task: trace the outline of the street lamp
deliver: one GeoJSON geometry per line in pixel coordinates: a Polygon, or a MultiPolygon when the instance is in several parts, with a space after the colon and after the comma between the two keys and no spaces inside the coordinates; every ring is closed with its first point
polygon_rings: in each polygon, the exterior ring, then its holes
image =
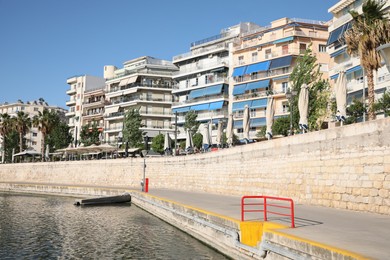
{"type": "Polygon", "coordinates": [[[290,108],[290,124],[289,135],[292,135],[293,124],[292,121],[293,108],[292,106],[293,100],[295,96],[297,93],[297,91],[291,91],[291,90],[289,87],[286,93],[286,98],[288,99],[290,108]]]}
{"type": "Polygon", "coordinates": [[[387,68],[388,72],[390,72],[390,43],[388,43],[380,46],[376,49],[380,54],[385,63],[385,64],[387,68]]]}
{"type": "Polygon", "coordinates": [[[145,136],[144,139],[145,144],[145,148],[142,152],[143,158],[144,159],[143,162],[143,179],[141,187],[142,185],[142,192],[145,192],[146,178],[145,179],[146,167],[146,156],[148,153],[148,149],[147,151],[148,146],[147,141],[148,143],[148,136],[145,136]]]}

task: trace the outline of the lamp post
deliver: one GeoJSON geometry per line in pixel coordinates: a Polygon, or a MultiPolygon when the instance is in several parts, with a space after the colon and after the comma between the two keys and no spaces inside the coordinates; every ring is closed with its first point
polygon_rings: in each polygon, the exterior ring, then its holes
{"type": "Polygon", "coordinates": [[[292,121],[293,108],[292,105],[294,97],[297,93],[297,92],[293,90],[292,92],[290,88],[289,87],[286,93],[286,98],[288,99],[290,108],[290,124],[289,135],[292,135],[293,124],[292,121]]]}
{"type": "Polygon", "coordinates": [[[145,136],[144,138],[145,148],[142,152],[143,158],[144,159],[143,162],[143,175],[142,188],[142,192],[145,192],[146,178],[145,179],[146,171],[146,156],[148,153],[147,149],[148,147],[148,136],[145,136]]]}
{"type": "Polygon", "coordinates": [[[380,46],[376,49],[380,54],[385,63],[386,66],[389,73],[390,73],[390,43],[388,43],[380,46]]]}

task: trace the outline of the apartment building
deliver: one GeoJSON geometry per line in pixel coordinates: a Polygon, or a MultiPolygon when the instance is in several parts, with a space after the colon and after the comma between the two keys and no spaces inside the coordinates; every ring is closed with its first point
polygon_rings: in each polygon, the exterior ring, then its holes
{"type": "MultiPolygon", "coordinates": [[[[332,64],[330,68],[330,78],[333,85],[336,81],[340,71],[344,71],[346,73],[347,83],[347,104],[349,104],[355,99],[363,100],[363,89],[365,90],[364,95],[366,100],[368,96],[367,87],[367,83],[363,69],[360,64],[360,58],[356,56],[349,56],[346,52],[347,47],[344,38],[344,34],[351,26],[352,17],[349,13],[350,10],[354,10],[361,13],[362,11],[363,0],[342,0],[327,10],[333,15],[332,23],[329,27],[330,34],[327,44],[328,52],[330,55],[332,60],[332,64]]],[[[386,89],[390,91],[390,74],[385,65],[376,72],[374,72],[375,88],[375,99],[377,99],[383,94],[386,89]]],[[[385,8],[390,11],[390,1],[386,0],[382,0],[381,3],[385,3],[384,9],[385,8]]]]}
{"type": "Polygon", "coordinates": [[[104,117],[104,137],[106,142],[112,143],[120,145],[122,134],[124,115],[127,110],[136,108],[139,109],[144,127],[141,128],[150,139],[161,133],[170,132],[174,131],[171,126],[172,111],[171,110],[172,100],[173,73],[179,70],[170,61],[158,59],[148,56],[144,56],[125,62],[123,68],[119,69],[113,66],[105,66],[104,71],[104,76],[106,80],[106,102],[104,117]]]}
{"type": "MultiPolygon", "coordinates": [[[[172,106],[172,112],[178,116],[172,119],[173,124],[177,119],[178,133],[178,139],[185,139],[185,132],[183,126],[185,120],[185,116],[188,111],[195,111],[197,115],[197,121],[202,122],[211,122],[216,126],[220,123],[226,123],[228,118],[229,94],[229,77],[231,69],[232,52],[231,51],[233,41],[237,39],[241,33],[258,28],[258,25],[251,23],[240,23],[240,24],[224,29],[217,35],[191,43],[190,52],[178,55],[173,57],[173,63],[180,69],[173,76],[176,83],[172,92],[175,97],[175,101],[172,106]]],[[[212,133],[214,140],[217,133],[212,133]]]]}
{"type": "Polygon", "coordinates": [[[328,37],[327,26],[326,22],[300,19],[283,18],[278,20],[273,21],[270,25],[262,27],[243,33],[238,40],[234,43],[233,54],[233,70],[231,76],[233,80],[233,87],[230,94],[231,112],[233,113],[235,133],[241,138],[243,137],[243,112],[246,105],[248,105],[250,112],[250,127],[249,138],[255,138],[257,132],[261,127],[266,125],[266,110],[268,97],[273,97],[275,105],[275,118],[283,116],[289,116],[288,101],[286,97],[286,93],[289,89],[291,84],[289,78],[297,61],[297,57],[305,53],[306,50],[310,45],[314,56],[316,56],[323,78],[328,78],[328,64],[330,59],[326,51],[326,45],[328,37]]]}
{"type": "Polygon", "coordinates": [[[86,75],[81,75],[77,76],[73,76],[67,79],[67,83],[70,88],[66,92],[70,99],[66,103],[70,110],[65,114],[68,119],[68,124],[76,144],[80,139],[80,132],[82,126],[96,120],[101,127],[103,123],[100,115],[102,107],[101,104],[101,98],[104,94],[105,82],[104,78],[86,75]],[[97,102],[91,102],[95,100],[97,102]]]}
{"type": "MultiPolygon", "coordinates": [[[[45,108],[51,111],[57,111],[62,119],[66,122],[65,116],[66,110],[62,108],[55,106],[51,106],[43,100],[37,101],[29,101],[25,102],[18,100],[17,102],[0,104],[0,114],[6,113],[12,117],[16,117],[18,112],[22,111],[28,115],[31,119],[40,112],[42,113],[45,108]]],[[[41,147],[42,136],[40,132],[36,127],[32,127],[29,132],[25,135],[26,143],[27,147],[30,147],[37,151],[40,151],[41,147]]],[[[2,146],[2,142],[0,142],[0,151],[3,150],[2,146]]]]}

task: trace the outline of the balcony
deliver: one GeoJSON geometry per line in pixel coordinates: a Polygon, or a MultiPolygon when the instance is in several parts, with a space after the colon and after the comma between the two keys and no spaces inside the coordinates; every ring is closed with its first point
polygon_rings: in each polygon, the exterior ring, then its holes
{"type": "Polygon", "coordinates": [[[66,113],[65,114],[66,117],[71,117],[75,116],[75,112],[74,111],[70,111],[66,113]]]}
{"type": "Polygon", "coordinates": [[[103,112],[98,112],[94,113],[84,113],[81,115],[85,118],[83,119],[99,118],[103,117],[103,112]]]}
{"type": "Polygon", "coordinates": [[[148,89],[155,89],[170,90],[173,88],[170,86],[168,86],[160,84],[150,84],[134,83],[136,84],[132,84],[120,87],[116,87],[108,90],[106,94],[114,93],[118,92],[116,93],[122,94],[122,92],[129,89],[133,89],[134,91],[131,92],[137,92],[138,87],[139,88],[148,89]]]}
{"type": "Polygon", "coordinates": [[[193,64],[188,64],[180,68],[180,71],[173,73],[173,78],[178,78],[186,76],[191,74],[195,74],[214,69],[221,67],[229,67],[228,59],[217,59],[217,60],[209,62],[202,62],[202,61],[191,63],[193,64]]]}
{"type": "Polygon", "coordinates": [[[72,95],[76,94],[77,90],[76,92],[76,88],[72,88],[66,91],[67,96],[68,95],[72,95]]]}
{"type": "Polygon", "coordinates": [[[191,59],[196,57],[205,55],[209,54],[212,55],[212,53],[213,53],[225,50],[228,51],[228,44],[224,43],[220,43],[215,45],[204,47],[198,48],[193,50],[193,51],[178,55],[173,57],[173,62],[177,62],[176,63],[181,61],[191,59]]]}
{"type": "Polygon", "coordinates": [[[66,102],[66,106],[74,106],[76,104],[76,100],[71,100],[66,102]]]}
{"type": "Polygon", "coordinates": [[[172,106],[178,106],[190,104],[207,102],[214,101],[218,101],[222,99],[227,100],[228,100],[229,97],[228,94],[224,94],[222,95],[215,95],[207,97],[202,98],[192,99],[184,101],[178,102],[173,102],[172,106]]]}
{"type": "Polygon", "coordinates": [[[108,102],[104,102],[106,101],[103,99],[102,100],[92,101],[85,101],[83,102],[83,106],[84,108],[99,107],[103,106],[107,103],[108,105],[108,102]]]}
{"type": "Polygon", "coordinates": [[[183,84],[176,84],[171,88],[173,89],[172,94],[176,94],[182,92],[187,92],[187,91],[196,89],[206,87],[213,85],[220,84],[229,84],[229,80],[225,77],[220,76],[214,76],[213,74],[213,77],[208,78],[207,83],[203,84],[201,84],[201,83],[196,86],[195,86],[188,84],[189,85],[183,84]]]}

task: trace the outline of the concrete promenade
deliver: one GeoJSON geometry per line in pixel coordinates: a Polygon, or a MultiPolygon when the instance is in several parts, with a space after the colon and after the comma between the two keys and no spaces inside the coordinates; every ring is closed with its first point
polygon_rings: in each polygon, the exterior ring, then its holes
{"type": "MultiPolygon", "coordinates": [[[[367,258],[372,259],[390,259],[390,217],[386,215],[382,215],[370,213],[366,213],[315,206],[308,206],[299,204],[295,206],[295,214],[296,228],[282,229],[277,232],[286,234],[298,240],[301,239],[323,246],[350,251],[367,258]]],[[[148,194],[189,206],[239,220],[241,217],[241,197],[233,196],[227,196],[204,193],[201,193],[151,188],[148,194]]],[[[286,226],[290,223],[284,223],[286,226]]]]}

